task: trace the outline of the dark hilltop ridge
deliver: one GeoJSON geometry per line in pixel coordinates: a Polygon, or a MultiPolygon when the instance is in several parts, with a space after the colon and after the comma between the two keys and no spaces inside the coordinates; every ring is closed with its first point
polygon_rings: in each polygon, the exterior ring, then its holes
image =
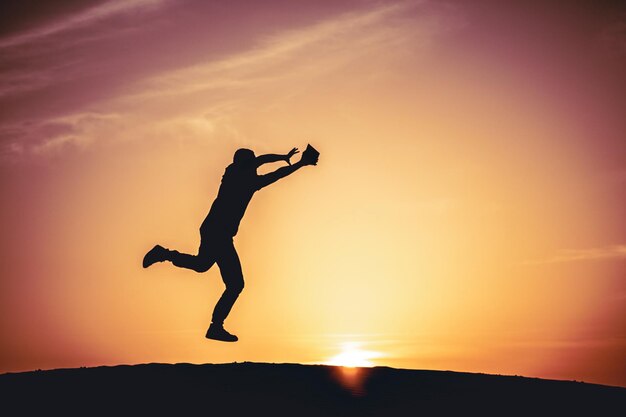
{"type": "Polygon", "coordinates": [[[409,370],[384,367],[366,368],[345,368],[317,365],[246,363],[227,364],[149,364],[11,373],[0,375],[0,411],[4,415],[29,415],[33,413],[87,415],[106,413],[125,415],[132,413],[178,415],[191,412],[206,415],[288,416],[443,415],[626,415],[626,388],[597,385],[579,382],[546,380],[513,376],[462,373],[447,371],[409,370]]]}

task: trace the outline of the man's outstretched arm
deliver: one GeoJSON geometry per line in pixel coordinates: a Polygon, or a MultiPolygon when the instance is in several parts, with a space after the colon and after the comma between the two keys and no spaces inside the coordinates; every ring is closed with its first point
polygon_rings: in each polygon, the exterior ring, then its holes
{"type": "Polygon", "coordinates": [[[317,158],[313,159],[306,159],[303,157],[298,162],[288,166],[280,168],[270,173],[260,176],[259,176],[257,189],[260,189],[269,185],[275,182],[280,179],[285,177],[291,174],[302,167],[308,165],[315,165],[317,162],[317,158]]]}
{"type": "Polygon", "coordinates": [[[255,158],[255,162],[256,168],[264,164],[276,162],[280,161],[284,161],[290,164],[290,158],[294,155],[299,152],[297,148],[293,148],[290,152],[284,155],[274,154],[269,154],[261,155],[255,158]]]}

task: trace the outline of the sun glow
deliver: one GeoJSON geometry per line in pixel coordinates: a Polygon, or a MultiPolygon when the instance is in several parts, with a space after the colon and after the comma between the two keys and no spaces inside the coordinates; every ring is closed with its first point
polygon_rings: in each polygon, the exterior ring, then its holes
{"type": "MultiPolygon", "coordinates": [[[[626,163],[625,2],[547,2],[445,1],[282,1],[182,2],[154,0],[66,2],[63,7],[37,7],[23,1],[0,36],[0,373],[111,364],[265,362],[314,364],[348,384],[375,374],[370,366],[450,370],[583,381],[625,386],[626,294],[626,221],[626,163]],[[203,340],[213,308],[224,288],[218,264],[202,274],[165,262],[143,269],[142,258],[156,243],[186,253],[197,254],[200,228],[236,150],[243,147],[260,154],[282,154],[310,143],[321,152],[320,161],[254,194],[234,241],[246,284],[225,325],[243,339],[234,346],[203,340]]],[[[261,175],[287,165],[281,161],[259,168],[261,175]]]]}
{"type": "Polygon", "coordinates": [[[360,349],[359,344],[352,342],[342,344],[342,351],[327,362],[328,365],[338,366],[351,368],[358,367],[370,367],[374,366],[373,362],[370,360],[381,356],[378,352],[369,351],[360,349]]]}

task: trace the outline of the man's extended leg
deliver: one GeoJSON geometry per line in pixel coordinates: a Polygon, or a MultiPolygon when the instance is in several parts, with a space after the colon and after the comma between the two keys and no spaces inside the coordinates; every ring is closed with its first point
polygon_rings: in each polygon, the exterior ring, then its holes
{"type": "Polygon", "coordinates": [[[230,312],[234,304],[244,287],[244,283],[242,270],[239,258],[233,244],[232,239],[228,239],[220,249],[217,258],[217,262],[226,288],[214,309],[212,319],[212,323],[207,332],[206,338],[215,339],[225,341],[238,341],[237,337],[229,333],[223,329],[223,323],[230,312]]]}

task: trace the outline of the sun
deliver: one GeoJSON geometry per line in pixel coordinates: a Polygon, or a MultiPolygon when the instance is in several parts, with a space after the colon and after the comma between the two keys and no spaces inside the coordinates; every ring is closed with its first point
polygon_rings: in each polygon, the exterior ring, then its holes
{"type": "Polygon", "coordinates": [[[342,351],[327,362],[328,365],[338,366],[351,368],[358,367],[370,367],[374,366],[373,362],[370,360],[380,356],[379,353],[360,349],[358,344],[353,342],[349,342],[342,345],[342,351]]]}

